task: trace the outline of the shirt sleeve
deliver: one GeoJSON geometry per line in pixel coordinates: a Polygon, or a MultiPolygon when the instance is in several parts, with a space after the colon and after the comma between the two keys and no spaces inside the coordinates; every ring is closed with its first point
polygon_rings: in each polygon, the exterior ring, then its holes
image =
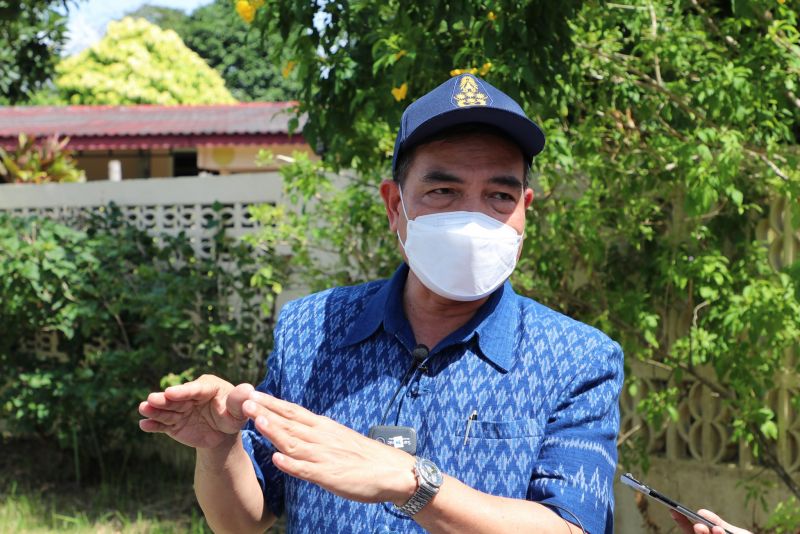
{"type": "Polygon", "coordinates": [[[528,498],[549,507],[562,518],[575,524],[579,521],[587,533],[596,534],[613,534],[613,483],[617,458],[616,443],[619,427],[619,398],[623,377],[623,356],[620,346],[606,338],[605,342],[576,358],[572,369],[574,378],[563,393],[547,423],[541,450],[528,490],[528,498]]]}
{"type": "MultiPolygon", "coordinates": [[[[276,449],[273,444],[257,431],[252,420],[248,420],[241,432],[244,449],[251,459],[257,477],[262,489],[266,506],[275,516],[282,516],[284,509],[285,474],[275,467],[272,461],[272,456],[276,449]]],[[[275,328],[275,334],[273,350],[267,359],[267,369],[265,379],[257,386],[257,390],[276,397],[281,398],[281,381],[283,357],[282,313],[275,328]]]]}

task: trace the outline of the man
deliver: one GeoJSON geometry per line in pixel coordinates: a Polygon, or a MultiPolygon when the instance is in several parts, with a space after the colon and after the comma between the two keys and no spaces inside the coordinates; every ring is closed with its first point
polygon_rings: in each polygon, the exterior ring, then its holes
{"type": "Polygon", "coordinates": [[[268,360],[269,373],[257,390],[210,376],[151,395],[139,407],[144,432],[163,432],[197,450],[195,490],[208,522],[218,532],[261,532],[285,512],[291,532],[570,532],[611,533],[619,392],[622,381],[622,355],[619,346],[597,331],[515,294],[507,280],[520,255],[526,210],[534,196],[526,181],[530,160],[544,147],[544,135],[511,98],[477,77],[465,75],[449,80],[411,105],[403,115],[393,159],[394,180],[381,183],[380,193],[406,262],[390,280],[325,291],[285,305],[275,330],[275,348],[268,360]]]}

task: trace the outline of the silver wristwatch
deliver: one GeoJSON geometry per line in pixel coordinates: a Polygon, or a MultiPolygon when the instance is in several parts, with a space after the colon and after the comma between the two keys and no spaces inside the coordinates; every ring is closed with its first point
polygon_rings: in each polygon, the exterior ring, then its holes
{"type": "Polygon", "coordinates": [[[416,491],[404,505],[397,507],[398,510],[409,516],[413,516],[429,503],[438,492],[443,480],[443,474],[435,464],[429,460],[417,457],[414,469],[417,480],[418,486],[416,491]]]}

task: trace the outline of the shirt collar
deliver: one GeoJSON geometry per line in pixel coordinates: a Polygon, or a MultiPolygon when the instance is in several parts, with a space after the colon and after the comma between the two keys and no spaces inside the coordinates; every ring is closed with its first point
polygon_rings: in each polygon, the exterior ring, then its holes
{"type": "Polygon", "coordinates": [[[369,337],[382,325],[387,332],[396,335],[409,351],[413,349],[414,345],[410,327],[404,313],[402,305],[403,291],[408,272],[407,264],[402,264],[393,275],[379,290],[369,297],[366,306],[351,326],[346,336],[342,340],[339,346],[344,347],[358,343],[369,337]]]}
{"type": "MultiPolygon", "coordinates": [[[[508,371],[513,363],[513,351],[517,319],[514,313],[514,301],[517,297],[507,280],[501,287],[496,290],[467,323],[443,339],[431,352],[433,354],[449,346],[468,342],[475,336],[482,355],[502,370],[508,371]]],[[[340,347],[356,344],[368,338],[382,325],[386,332],[394,335],[410,352],[415,344],[414,337],[402,305],[403,291],[409,270],[407,264],[402,264],[388,281],[379,290],[369,297],[367,304],[358,316],[341,342],[340,347]]]]}

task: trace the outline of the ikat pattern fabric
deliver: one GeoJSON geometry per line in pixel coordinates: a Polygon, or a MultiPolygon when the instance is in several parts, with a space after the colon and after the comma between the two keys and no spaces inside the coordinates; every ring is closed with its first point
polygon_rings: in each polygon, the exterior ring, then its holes
{"type": "MultiPolygon", "coordinates": [[[[515,294],[507,282],[491,296],[471,321],[432,349],[424,370],[413,371],[404,385],[400,382],[413,363],[414,336],[402,310],[402,292],[408,270],[404,264],[390,280],[324,291],[285,305],[275,331],[275,347],[268,360],[268,374],[258,389],[329,417],[366,435],[388,410],[386,423],[414,427],[418,435],[417,455],[433,460],[442,471],[481,491],[495,495],[532,500],[551,507],[560,516],[575,523],[574,513],[589,533],[613,533],[613,478],[616,466],[616,440],[619,423],[618,399],[624,374],[621,347],[599,331],[557,313],[532,300],[515,294]],[[399,387],[399,394],[392,406],[386,406],[399,387]],[[467,421],[475,411],[476,416],[467,433],[467,421]]],[[[345,500],[304,481],[283,474],[270,463],[274,447],[250,425],[242,430],[244,447],[251,457],[269,509],[279,515],[286,513],[289,532],[416,533],[425,531],[411,519],[394,511],[392,504],[363,504],[345,500]]]]}

